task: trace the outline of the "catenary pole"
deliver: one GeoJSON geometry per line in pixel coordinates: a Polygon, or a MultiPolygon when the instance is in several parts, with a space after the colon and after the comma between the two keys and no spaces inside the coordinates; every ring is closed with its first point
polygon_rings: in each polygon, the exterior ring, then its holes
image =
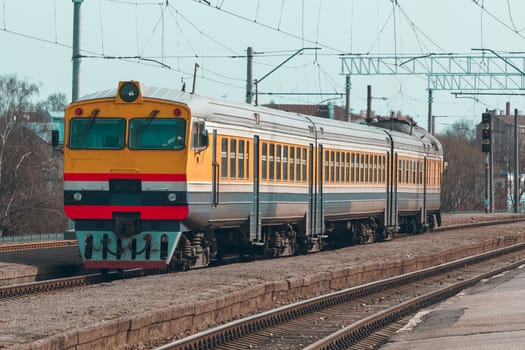
{"type": "Polygon", "coordinates": [[[79,88],[80,66],[80,60],[81,62],[80,53],[80,14],[81,4],[84,0],[71,0],[74,4],[73,30],[73,37],[72,70],[72,101],[77,101],[79,94],[79,88]]]}
{"type": "Polygon", "coordinates": [[[247,65],[246,86],[246,97],[245,102],[251,104],[252,100],[253,92],[252,90],[253,82],[252,66],[253,62],[253,51],[252,47],[248,47],[247,50],[247,65]]]}
{"type": "Polygon", "coordinates": [[[519,128],[518,121],[518,111],[516,108],[514,111],[514,179],[513,184],[514,184],[513,188],[514,192],[514,213],[519,213],[519,206],[521,198],[520,194],[520,190],[519,186],[521,181],[520,177],[519,164],[519,138],[518,140],[519,135],[518,128],[519,128]]]}

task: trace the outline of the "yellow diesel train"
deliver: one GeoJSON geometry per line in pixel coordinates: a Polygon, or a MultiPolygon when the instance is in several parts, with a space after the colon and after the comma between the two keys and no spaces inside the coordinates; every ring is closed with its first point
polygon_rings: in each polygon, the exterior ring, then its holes
{"type": "Polygon", "coordinates": [[[65,115],[64,172],[64,210],[73,221],[82,259],[87,268],[111,269],[172,267],[182,269],[206,266],[213,261],[237,255],[285,256],[321,250],[325,246],[389,239],[398,231],[421,232],[440,224],[440,188],[443,165],[443,153],[439,141],[422,129],[408,124],[390,123],[384,127],[337,121],[204,97],[172,89],[146,87],[135,81],[124,81],[117,88],[88,95],[68,106],[65,115]]]}

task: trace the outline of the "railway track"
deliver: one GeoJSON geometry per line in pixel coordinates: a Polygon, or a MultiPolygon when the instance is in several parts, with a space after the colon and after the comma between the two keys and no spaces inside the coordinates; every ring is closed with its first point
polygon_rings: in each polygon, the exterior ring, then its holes
{"type": "Polygon", "coordinates": [[[162,273],[162,271],[147,271],[140,269],[131,269],[118,272],[100,273],[78,276],[53,279],[42,281],[32,282],[0,287],[0,302],[7,301],[19,298],[26,297],[33,295],[53,292],[61,290],[76,288],[88,285],[112,281],[119,279],[142,277],[154,273],[162,273]]]}
{"type": "MultiPolygon", "coordinates": [[[[132,269],[117,272],[101,273],[53,279],[0,287],[0,301],[10,300],[35,294],[43,294],[66,289],[77,288],[82,286],[89,285],[121,279],[140,277],[149,275],[166,273],[169,270],[153,270],[132,269]]],[[[38,249],[76,245],[76,240],[67,240],[65,241],[60,241],[38,242],[0,246],[0,252],[5,251],[18,251],[32,249],[38,249]]],[[[459,225],[445,226],[434,231],[443,231],[455,229],[513,223],[525,220],[525,218],[519,218],[515,219],[510,219],[472,223],[459,225]]],[[[224,262],[224,264],[239,261],[233,260],[230,262],[224,262]]]]}
{"type": "Polygon", "coordinates": [[[390,332],[404,322],[404,318],[420,309],[452,296],[462,290],[492,276],[517,267],[525,263],[525,242],[489,252],[461,259],[431,268],[336,292],[310,299],[235,321],[156,348],[157,350],[230,349],[248,348],[259,349],[318,349],[329,350],[355,348],[370,349],[388,338],[390,332]]]}
{"type": "Polygon", "coordinates": [[[77,240],[62,240],[60,241],[46,241],[25,243],[13,244],[0,245],[0,252],[9,252],[36,249],[52,248],[69,246],[73,246],[77,245],[77,240]]]}

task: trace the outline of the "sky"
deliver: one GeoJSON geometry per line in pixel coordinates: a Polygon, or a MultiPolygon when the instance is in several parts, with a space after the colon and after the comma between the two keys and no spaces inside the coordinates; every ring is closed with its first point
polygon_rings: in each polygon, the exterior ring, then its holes
{"type": "MultiPolygon", "coordinates": [[[[162,1],[102,0],[84,0],[81,5],[81,38],[80,95],[116,87],[120,80],[137,80],[149,86],[181,88],[183,83],[191,91],[194,68],[198,65],[195,83],[195,93],[241,102],[245,100],[246,85],[247,47],[252,47],[255,53],[253,61],[253,79],[265,78],[259,84],[259,103],[317,103],[330,101],[344,107],[345,78],[341,60],[341,54],[384,55],[410,57],[448,53],[480,55],[471,48],[491,49],[501,55],[523,51],[525,40],[525,0],[221,0],[166,0],[162,1]],[[302,48],[300,54],[289,58],[302,48]]],[[[40,84],[39,101],[54,93],[63,93],[71,100],[73,4],[72,0],[0,0],[0,75],[16,74],[17,78],[40,84]]],[[[372,108],[377,114],[388,115],[393,111],[412,116],[421,127],[427,127],[428,97],[427,76],[369,76],[351,76],[351,107],[354,114],[366,109],[367,84],[372,86],[372,108]]],[[[465,95],[458,99],[448,91],[434,91],[432,108],[438,132],[460,120],[478,124],[485,109],[503,110],[508,100],[513,108],[525,111],[525,98],[521,96],[488,96],[465,95]]]]}

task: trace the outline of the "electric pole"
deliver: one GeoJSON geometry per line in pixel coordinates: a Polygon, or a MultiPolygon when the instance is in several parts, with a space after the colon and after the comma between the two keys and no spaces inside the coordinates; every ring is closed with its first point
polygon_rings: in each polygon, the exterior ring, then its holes
{"type": "Polygon", "coordinates": [[[518,120],[518,111],[516,108],[514,111],[514,181],[513,185],[514,199],[514,213],[519,213],[519,207],[521,198],[520,191],[520,185],[521,181],[519,167],[519,136],[518,127],[519,129],[518,120]]]}
{"type": "Polygon", "coordinates": [[[252,89],[253,84],[252,77],[252,67],[253,55],[253,51],[252,47],[248,47],[247,50],[247,66],[246,87],[246,97],[245,102],[249,104],[253,103],[252,102],[252,98],[253,94],[252,89]]]}
{"type": "Polygon", "coordinates": [[[79,96],[79,88],[80,66],[80,60],[81,62],[80,53],[80,14],[81,4],[84,0],[71,0],[74,4],[73,32],[73,41],[72,64],[72,101],[76,101],[79,96]]]}

